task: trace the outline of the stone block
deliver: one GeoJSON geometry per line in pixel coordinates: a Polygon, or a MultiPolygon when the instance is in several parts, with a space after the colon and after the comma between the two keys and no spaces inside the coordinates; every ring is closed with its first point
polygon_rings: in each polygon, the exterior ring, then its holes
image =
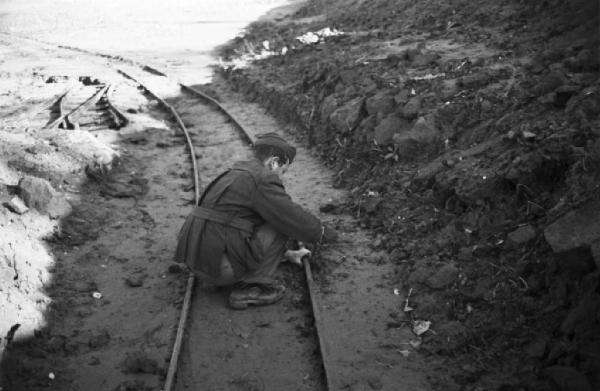
{"type": "Polygon", "coordinates": [[[374,132],[374,138],[375,142],[379,145],[384,145],[392,143],[393,139],[395,135],[407,132],[411,127],[409,122],[395,115],[390,115],[385,118],[375,127],[374,132]]]}
{"type": "Polygon", "coordinates": [[[408,132],[398,132],[393,137],[393,141],[400,151],[408,150],[416,145],[425,146],[437,141],[440,137],[440,133],[433,123],[433,119],[429,117],[420,117],[408,132]]]}
{"type": "Polygon", "coordinates": [[[544,369],[544,374],[550,378],[557,386],[560,391],[593,391],[589,381],[585,375],[575,369],[575,368],[563,366],[552,366],[544,369]]]}
{"type": "Polygon", "coordinates": [[[46,213],[52,218],[57,218],[66,215],[71,212],[71,206],[61,193],[56,191],[48,181],[44,179],[32,176],[26,176],[20,180],[18,186],[20,194],[28,207],[36,209],[42,213],[46,213]]]}
{"type": "Polygon", "coordinates": [[[600,201],[593,201],[576,210],[569,212],[547,227],[544,231],[545,238],[555,253],[567,252],[575,250],[579,248],[588,248],[594,243],[600,239],[600,201]]]}
{"type": "Polygon", "coordinates": [[[513,231],[509,233],[507,237],[509,241],[515,244],[523,244],[528,242],[534,239],[537,234],[535,229],[530,225],[526,225],[520,227],[513,231]]]}
{"type": "Polygon", "coordinates": [[[360,97],[351,100],[333,111],[329,117],[329,119],[337,131],[344,133],[348,133],[356,128],[362,119],[364,98],[360,97]]]}
{"type": "Polygon", "coordinates": [[[409,99],[402,109],[402,114],[405,118],[409,119],[413,119],[417,117],[422,106],[422,100],[420,97],[416,96],[409,99]]]}
{"type": "Polygon", "coordinates": [[[394,98],[385,91],[382,91],[367,99],[366,102],[366,110],[369,115],[375,115],[379,113],[388,114],[392,112],[396,106],[394,98]]]}
{"type": "Polygon", "coordinates": [[[453,284],[457,278],[459,273],[459,269],[452,263],[450,263],[445,265],[439,269],[432,275],[426,280],[426,285],[434,289],[440,289],[445,288],[453,284]]]}
{"type": "Polygon", "coordinates": [[[5,204],[11,211],[18,214],[22,214],[26,213],[29,209],[22,200],[18,197],[13,197],[10,201],[5,204]]]}

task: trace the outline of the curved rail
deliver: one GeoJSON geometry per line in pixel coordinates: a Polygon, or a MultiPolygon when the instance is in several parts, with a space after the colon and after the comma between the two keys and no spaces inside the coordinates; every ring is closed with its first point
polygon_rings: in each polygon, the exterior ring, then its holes
{"type": "Polygon", "coordinates": [[[200,194],[199,175],[192,141],[188,131],[181,118],[174,108],[139,81],[132,76],[122,70],[118,69],[117,71],[125,77],[133,81],[137,84],[147,93],[155,99],[165,108],[166,108],[175,120],[183,132],[186,140],[192,164],[194,177],[195,200],[195,204],[197,204],[200,198],[200,194]]]}
{"type": "MultiPolygon", "coordinates": [[[[177,333],[163,391],[171,391],[174,379],[177,369],[178,359],[185,330],[185,326],[189,312],[194,281],[194,277],[192,273],[188,278],[185,296],[178,326],[177,333]]],[[[303,263],[313,314],[315,321],[315,329],[317,334],[320,350],[327,390],[332,390],[328,373],[329,367],[327,357],[329,350],[329,346],[319,332],[319,324],[322,324],[321,315],[321,308],[314,293],[315,285],[310,264],[306,258],[303,263]]],[[[200,196],[197,165],[195,157],[195,150],[188,132],[181,118],[174,108],[153,92],[141,82],[132,76],[119,69],[117,71],[125,77],[133,81],[137,84],[147,93],[159,102],[162,106],[168,110],[184,133],[188,144],[188,151],[191,157],[194,172],[195,204],[198,204],[200,196]]],[[[186,85],[179,83],[180,87],[184,90],[208,102],[214,106],[228,118],[235,126],[243,140],[252,146],[254,143],[246,130],[221,104],[211,97],[206,94],[186,85]]]]}
{"type": "Polygon", "coordinates": [[[105,94],[109,87],[109,85],[105,85],[99,89],[84,101],[67,113],[62,112],[64,108],[63,106],[64,98],[66,95],[66,93],[60,97],[60,107],[61,113],[59,117],[55,120],[49,124],[44,127],[47,128],[54,128],[58,126],[63,122],[69,122],[69,117],[74,114],[81,109],[86,106],[91,102],[96,102],[105,94]]]}

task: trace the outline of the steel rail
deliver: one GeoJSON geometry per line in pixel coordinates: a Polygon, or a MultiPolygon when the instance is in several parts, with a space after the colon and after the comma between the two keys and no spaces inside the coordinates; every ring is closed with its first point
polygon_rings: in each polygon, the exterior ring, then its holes
{"type": "MultiPolygon", "coordinates": [[[[323,338],[319,332],[319,325],[322,324],[322,311],[315,294],[316,287],[309,262],[306,258],[303,263],[313,314],[315,321],[315,328],[318,339],[326,384],[326,390],[333,390],[328,373],[329,364],[327,358],[330,349],[327,341],[323,338]]],[[[162,391],[171,391],[177,368],[178,359],[185,330],[185,325],[189,312],[194,282],[194,275],[189,275],[185,296],[170,362],[164,387],[162,391]]],[[[185,134],[188,145],[189,152],[192,160],[194,173],[194,183],[196,194],[196,200],[195,204],[197,204],[200,196],[199,192],[198,175],[194,147],[186,127],[178,114],[174,108],[153,92],[141,82],[132,76],[119,69],[117,71],[125,77],[133,81],[137,84],[147,93],[159,102],[163,107],[167,108],[185,134]]],[[[238,130],[242,139],[252,147],[254,144],[246,129],[218,102],[208,95],[184,84],[179,83],[181,88],[197,97],[207,101],[214,106],[228,118],[235,126],[238,130]]]]}
{"type": "Polygon", "coordinates": [[[168,110],[183,132],[188,146],[193,169],[194,177],[195,199],[195,204],[197,204],[200,198],[200,189],[198,169],[192,141],[188,131],[181,118],[174,108],[142,83],[132,76],[120,69],[116,70],[125,77],[133,81],[141,87],[144,91],[155,99],[164,107],[168,110]]]}
{"type": "Polygon", "coordinates": [[[179,83],[182,90],[186,91],[210,103],[226,116],[235,126],[238,130],[243,140],[251,146],[255,145],[248,133],[245,129],[237,120],[234,116],[230,113],[217,101],[213,98],[206,94],[189,86],[179,83]]]}
{"type": "Polygon", "coordinates": [[[50,129],[54,128],[64,121],[69,121],[69,117],[84,107],[92,101],[97,101],[101,96],[105,94],[109,87],[109,85],[106,85],[99,89],[95,92],[89,97],[73,109],[67,113],[62,113],[63,107],[64,98],[66,94],[61,97],[60,105],[61,113],[59,117],[55,120],[43,127],[45,129],[50,129]]]}
{"type": "MultiPolygon", "coordinates": [[[[317,288],[313,276],[310,264],[308,259],[303,258],[303,266],[305,273],[313,315],[315,322],[315,327],[320,349],[326,386],[327,390],[333,390],[330,377],[328,373],[329,364],[327,359],[330,350],[328,342],[324,339],[318,330],[319,324],[323,325],[321,307],[315,295],[317,288]]],[[[218,108],[223,114],[229,118],[242,135],[242,138],[253,146],[253,142],[245,129],[221,104],[211,97],[204,93],[186,85],[179,83],[182,89],[191,93],[207,101],[218,108]]]]}
{"type": "MultiPolygon", "coordinates": [[[[171,391],[177,370],[178,361],[190,307],[192,298],[192,294],[195,280],[194,276],[191,272],[187,280],[185,296],[179,320],[176,336],[164,386],[162,391],[171,391]]],[[[125,77],[133,81],[148,94],[158,101],[164,107],[170,112],[183,132],[185,136],[192,163],[194,180],[195,196],[195,205],[197,205],[200,198],[199,176],[197,166],[194,147],[188,131],[181,118],[174,108],[134,77],[119,69],[117,71],[125,77]]]]}
{"type": "Polygon", "coordinates": [[[38,104],[20,114],[20,118],[27,117],[33,117],[41,113],[43,110],[51,108],[54,105],[58,103],[71,91],[76,87],[72,86],[71,87],[64,89],[61,93],[38,104]]]}
{"type": "Polygon", "coordinates": [[[106,103],[108,106],[108,111],[111,118],[115,124],[116,128],[119,129],[128,125],[129,121],[127,117],[112,103],[111,99],[114,93],[115,89],[115,85],[111,84],[105,96],[106,98],[106,103]]]}
{"type": "Polygon", "coordinates": [[[313,278],[313,276],[309,260],[305,257],[302,262],[305,273],[313,314],[316,332],[318,339],[321,355],[326,386],[326,390],[333,390],[330,376],[327,374],[331,373],[329,370],[329,364],[327,358],[330,351],[330,347],[328,342],[318,330],[320,323],[322,326],[322,313],[320,304],[315,296],[315,292],[317,288],[313,278]]]}

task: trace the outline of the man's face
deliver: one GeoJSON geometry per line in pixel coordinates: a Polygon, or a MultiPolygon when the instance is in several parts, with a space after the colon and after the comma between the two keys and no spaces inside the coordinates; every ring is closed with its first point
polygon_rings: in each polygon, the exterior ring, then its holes
{"type": "Polygon", "coordinates": [[[281,178],[282,178],[287,171],[290,165],[289,160],[284,163],[277,157],[271,157],[268,161],[268,166],[270,170],[281,178]]]}

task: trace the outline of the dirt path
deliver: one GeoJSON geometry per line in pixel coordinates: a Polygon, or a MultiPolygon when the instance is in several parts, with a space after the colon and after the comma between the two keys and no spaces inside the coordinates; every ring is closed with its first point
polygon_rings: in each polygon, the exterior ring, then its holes
{"type": "MultiPolygon", "coordinates": [[[[297,202],[337,228],[341,235],[340,243],[323,248],[317,261],[319,292],[315,292],[322,309],[324,322],[319,330],[326,342],[326,357],[330,371],[328,375],[333,390],[344,389],[397,389],[428,390],[423,363],[409,343],[420,344],[402,314],[403,301],[394,291],[387,278],[392,272],[389,266],[382,265],[381,254],[372,251],[367,233],[358,229],[350,216],[319,213],[320,206],[338,203],[346,197],[345,192],[332,188],[332,174],[298,142],[298,155],[284,182],[287,190],[297,202]]],[[[301,318],[290,317],[289,312],[304,300],[304,277],[297,271],[293,273],[287,268],[282,278],[292,287],[290,294],[282,304],[244,313],[233,313],[223,308],[221,297],[215,305],[216,295],[196,295],[189,336],[189,346],[194,346],[185,366],[195,369],[190,373],[200,374],[193,377],[183,376],[197,384],[214,385],[215,389],[226,389],[227,382],[231,385],[231,377],[245,380],[237,385],[244,389],[318,389],[319,384],[306,366],[308,358],[313,367],[320,358],[314,355],[314,337],[307,339],[305,335],[311,329],[305,318],[310,318],[305,302],[301,318]],[[284,337],[295,329],[300,345],[292,344],[284,337]],[[204,348],[210,348],[213,353],[207,357],[204,348]],[[225,350],[214,341],[224,341],[225,350]],[[262,357],[277,357],[277,362],[262,357]],[[215,330],[209,325],[220,324],[215,330]],[[248,349],[259,353],[253,356],[248,349]],[[215,355],[223,359],[214,360],[215,355]]],[[[259,106],[244,101],[215,81],[212,87],[216,89],[224,105],[247,129],[250,134],[274,131],[291,140],[289,133],[259,106]]]]}

